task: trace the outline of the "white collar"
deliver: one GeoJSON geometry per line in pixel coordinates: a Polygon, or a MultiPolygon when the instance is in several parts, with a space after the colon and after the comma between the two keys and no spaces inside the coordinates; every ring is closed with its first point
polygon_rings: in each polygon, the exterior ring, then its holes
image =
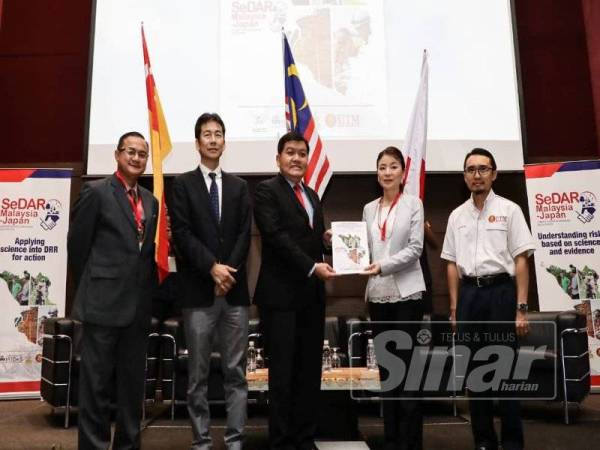
{"type": "MultiPolygon", "coordinates": [[[[493,201],[496,196],[496,195],[493,190],[494,189],[490,189],[490,190],[484,201],[483,208],[480,210],[482,211],[486,210],[487,206],[493,201]]],[[[468,201],[472,208],[478,212],[479,212],[479,210],[475,204],[474,200],[473,199],[473,195],[472,193],[468,201]]]]}
{"type": "Polygon", "coordinates": [[[216,173],[217,178],[220,178],[222,174],[221,170],[220,165],[216,168],[213,170],[210,169],[201,163],[200,162],[199,167],[199,168],[205,178],[209,176],[208,174],[212,172],[212,173],[216,173]]]}
{"type": "Polygon", "coordinates": [[[302,192],[305,192],[305,188],[303,182],[301,181],[297,183],[293,181],[282,175],[284,178],[288,183],[293,190],[295,186],[298,185],[300,186],[302,192]]]}

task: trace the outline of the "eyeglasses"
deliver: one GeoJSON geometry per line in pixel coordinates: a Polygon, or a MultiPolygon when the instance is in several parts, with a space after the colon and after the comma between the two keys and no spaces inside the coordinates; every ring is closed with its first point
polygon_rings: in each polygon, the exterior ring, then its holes
{"type": "Polygon", "coordinates": [[[129,157],[133,158],[137,155],[139,158],[144,160],[148,158],[148,152],[144,150],[137,150],[133,148],[129,147],[125,148],[120,148],[119,151],[121,152],[125,152],[129,157]]]}
{"type": "Polygon", "coordinates": [[[477,172],[480,176],[484,176],[488,174],[492,171],[493,171],[493,168],[489,166],[469,166],[464,170],[465,174],[469,175],[470,176],[474,176],[477,172]]]}

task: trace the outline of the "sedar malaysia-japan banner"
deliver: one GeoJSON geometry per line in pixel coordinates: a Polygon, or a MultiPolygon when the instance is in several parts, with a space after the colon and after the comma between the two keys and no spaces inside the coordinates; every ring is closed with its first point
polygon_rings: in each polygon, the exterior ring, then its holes
{"type": "Polygon", "coordinates": [[[586,314],[590,358],[592,386],[600,388],[600,213],[597,209],[600,198],[600,160],[525,165],[525,172],[532,232],[537,244],[535,263],[540,311],[578,310],[586,314]]]}
{"type": "Polygon", "coordinates": [[[65,316],[67,256],[66,244],[69,221],[71,169],[0,169],[0,371],[0,398],[19,397],[39,397],[42,353],[43,321],[49,317],[65,316]]]}

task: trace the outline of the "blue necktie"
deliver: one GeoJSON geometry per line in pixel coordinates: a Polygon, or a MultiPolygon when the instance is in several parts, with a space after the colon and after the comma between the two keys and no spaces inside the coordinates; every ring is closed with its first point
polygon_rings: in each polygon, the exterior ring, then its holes
{"type": "Polygon", "coordinates": [[[212,211],[217,223],[221,222],[220,221],[219,210],[219,196],[218,187],[216,181],[216,173],[210,171],[209,176],[211,179],[210,191],[209,192],[212,211]]]}

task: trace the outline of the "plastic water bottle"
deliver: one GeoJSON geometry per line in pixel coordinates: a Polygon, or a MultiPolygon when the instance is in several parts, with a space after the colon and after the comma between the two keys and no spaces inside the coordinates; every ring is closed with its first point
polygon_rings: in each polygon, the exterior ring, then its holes
{"type": "Polygon", "coordinates": [[[247,367],[246,369],[248,373],[251,373],[256,371],[256,354],[257,356],[256,350],[254,346],[254,342],[250,340],[247,355],[247,367]]]}
{"type": "Polygon", "coordinates": [[[323,343],[322,362],[322,372],[326,372],[331,370],[331,351],[329,346],[329,342],[326,338],[323,343]]]}
{"type": "Polygon", "coordinates": [[[257,351],[256,358],[256,369],[262,369],[265,367],[264,364],[264,359],[261,353],[262,353],[262,349],[261,348],[257,348],[256,351],[257,351]]]}
{"type": "Polygon", "coordinates": [[[369,370],[378,370],[377,362],[375,354],[374,340],[371,337],[369,340],[368,338],[367,351],[367,360],[366,362],[368,371],[369,370]]]}

